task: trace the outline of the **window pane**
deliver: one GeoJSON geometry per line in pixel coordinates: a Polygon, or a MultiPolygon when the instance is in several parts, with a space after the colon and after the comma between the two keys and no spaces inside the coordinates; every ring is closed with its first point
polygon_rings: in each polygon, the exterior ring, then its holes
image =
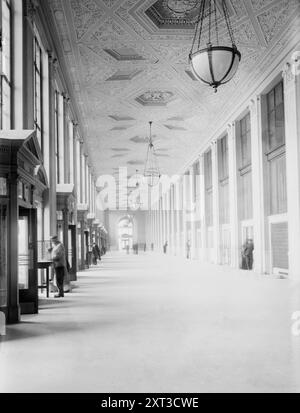
{"type": "Polygon", "coordinates": [[[273,89],[271,92],[270,91],[267,97],[268,103],[268,112],[270,113],[274,108],[274,91],[273,89]]]}
{"type": "Polygon", "coordinates": [[[8,80],[10,80],[10,58],[11,60],[10,45],[11,41],[10,36],[10,10],[5,0],[2,0],[2,45],[3,63],[2,70],[3,74],[7,77],[8,80]]]}
{"type": "Polygon", "coordinates": [[[276,106],[282,103],[283,101],[283,85],[281,81],[275,88],[275,104],[276,106]]]}
{"type": "Polygon", "coordinates": [[[11,88],[10,86],[4,78],[2,78],[2,128],[5,129],[10,129],[11,125],[10,119],[11,111],[11,88]]]}
{"type": "Polygon", "coordinates": [[[275,125],[276,131],[276,141],[278,145],[281,145],[285,143],[284,115],[284,106],[282,102],[281,104],[276,107],[275,115],[276,121],[275,125]]]}
{"type": "Polygon", "coordinates": [[[250,117],[250,113],[248,113],[245,118],[246,126],[246,131],[249,132],[250,132],[251,128],[250,117]]]}
{"type": "Polygon", "coordinates": [[[275,148],[276,146],[276,137],[275,118],[275,111],[273,111],[269,113],[269,146],[271,150],[275,148]]]}

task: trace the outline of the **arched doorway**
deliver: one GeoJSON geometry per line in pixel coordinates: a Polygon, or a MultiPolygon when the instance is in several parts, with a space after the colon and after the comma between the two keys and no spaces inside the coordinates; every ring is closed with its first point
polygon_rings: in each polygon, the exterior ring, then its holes
{"type": "Polygon", "coordinates": [[[125,250],[129,247],[131,249],[133,245],[133,218],[129,216],[126,216],[121,219],[118,224],[118,233],[119,249],[120,251],[125,250]]]}

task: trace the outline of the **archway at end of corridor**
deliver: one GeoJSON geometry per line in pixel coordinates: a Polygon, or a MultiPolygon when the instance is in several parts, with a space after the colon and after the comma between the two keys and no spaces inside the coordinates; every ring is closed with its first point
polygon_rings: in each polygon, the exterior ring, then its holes
{"type": "Polygon", "coordinates": [[[132,249],[133,245],[133,232],[134,228],[133,221],[133,217],[128,215],[121,218],[118,223],[118,241],[119,251],[124,251],[130,249],[132,249]]]}

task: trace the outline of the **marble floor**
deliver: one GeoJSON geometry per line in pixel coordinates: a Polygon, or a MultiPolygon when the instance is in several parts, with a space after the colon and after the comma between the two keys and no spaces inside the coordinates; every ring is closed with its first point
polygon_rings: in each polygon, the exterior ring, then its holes
{"type": "Polygon", "coordinates": [[[148,253],[137,256],[112,253],[105,257],[101,265],[79,274],[79,279],[71,293],[61,300],[42,300],[39,315],[23,316],[21,324],[8,327],[7,336],[0,339],[0,392],[243,392],[300,392],[300,338],[292,334],[292,313],[300,310],[300,283],[284,280],[279,280],[227,268],[201,264],[181,258],[148,253]]]}

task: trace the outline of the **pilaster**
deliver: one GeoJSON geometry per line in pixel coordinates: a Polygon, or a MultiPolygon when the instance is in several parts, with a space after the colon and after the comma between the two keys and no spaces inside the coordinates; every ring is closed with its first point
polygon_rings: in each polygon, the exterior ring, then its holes
{"type": "Polygon", "coordinates": [[[218,152],[217,148],[218,148],[217,142],[218,141],[214,140],[211,145],[212,157],[212,172],[213,194],[213,234],[214,242],[213,262],[216,264],[220,264],[220,221],[219,216],[220,218],[219,209],[219,190],[218,167],[218,152]]]}
{"type": "Polygon", "coordinates": [[[250,102],[251,128],[251,146],[252,168],[253,196],[253,218],[254,226],[253,230],[254,234],[254,271],[257,273],[264,273],[264,250],[265,252],[264,229],[264,210],[263,181],[264,183],[263,175],[262,152],[262,140],[261,117],[261,100],[259,96],[255,96],[250,102]]]}
{"type": "Polygon", "coordinates": [[[237,193],[237,165],[236,142],[236,127],[235,122],[228,125],[227,129],[228,141],[228,154],[229,176],[229,195],[230,217],[230,244],[231,252],[230,261],[231,267],[236,268],[239,266],[239,256],[238,233],[238,216],[237,193]]]}
{"type": "Polygon", "coordinates": [[[294,54],[294,58],[286,64],[283,71],[284,89],[285,115],[286,154],[287,178],[287,194],[288,210],[289,242],[289,277],[300,280],[300,71],[299,62],[294,54]]]}

